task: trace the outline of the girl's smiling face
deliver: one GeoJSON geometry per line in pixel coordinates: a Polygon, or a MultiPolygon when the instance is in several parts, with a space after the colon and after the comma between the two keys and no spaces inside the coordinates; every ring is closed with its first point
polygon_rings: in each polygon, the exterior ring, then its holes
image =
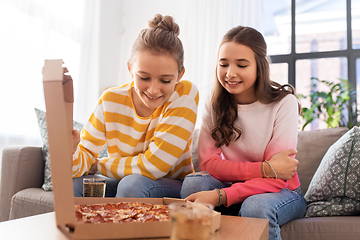
{"type": "Polygon", "coordinates": [[[220,46],[218,55],[217,78],[220,83],[229,93],[233,94],[238,104],[248,104],[256,101],[255,88],[255,84],[257,77],[257,67],[255,58],[255,54],[252,49],[247,46],[233,42],[226,42],[220,46]]]}
{"type": "Polygon", "coordinates": [[[132,96],[137,114],[142,117],[148,117],[159,107],[163,105],[169,98],[174,91],[176,84],[180,80],[184,73],[184,68],[179,74],[178,64],[174,58],[170,54],[160,55],[156,55],[146,51],[139,51],[136,55],[131,65],[128,61],[128,68],[134,81],[134,87],[132,90],[132,96]]]}

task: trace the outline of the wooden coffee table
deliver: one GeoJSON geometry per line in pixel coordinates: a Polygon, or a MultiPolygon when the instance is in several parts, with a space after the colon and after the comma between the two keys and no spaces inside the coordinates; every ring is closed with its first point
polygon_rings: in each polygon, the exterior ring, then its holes
{"type": "MultiPolygon", "coordinates": [[[[46,240],[50,239],[55,240],[67,240],[66,236],[56,227],[55,212],[43,214],[9,221],[0,223],[0,235],[2,240],[15,240],[19,239],[38,240],[46,240]]],[[[212,235],[212,240],[229,240],[233,239],[260,240],[268,240],[268,220],[264,219],[247,218],[228,216],[222,216],[220,229],[216,233],[212,235]]],[[[166,240],[169,238],[159,238],[159,240],[166,240]]]]}

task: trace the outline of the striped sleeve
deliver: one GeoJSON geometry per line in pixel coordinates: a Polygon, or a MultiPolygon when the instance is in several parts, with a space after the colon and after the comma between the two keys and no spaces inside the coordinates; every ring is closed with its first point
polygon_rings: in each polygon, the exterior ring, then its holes
{"type": "Polygon", "coordinates": [[[79,177],[85,174],[87,174],[91,166],[99,156],[99,154],[106,142],[105,126],[103,110],[102,100],[100,99],[94,111],[91,115],[89,119],[83,128],[81,132],[81,140],[78,147],[76,151],[73,155],[73,167],[72,169],[73,177],[79,177]]]}

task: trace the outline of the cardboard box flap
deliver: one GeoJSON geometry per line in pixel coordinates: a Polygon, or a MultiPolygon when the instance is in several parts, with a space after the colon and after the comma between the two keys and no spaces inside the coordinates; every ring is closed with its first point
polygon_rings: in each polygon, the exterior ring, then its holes
{"type": "Polygon", "coordinates": [[[74,203],[72,181],[72,153],[73,103],[73,90],[71,77],[65,77],[64,72],[68,71],[63,68],[63,60],[46,60],[43,70],[43,82],[46,107],[46,114],[48,137],[51,166],[52,181],[54,194],[54,207],[56,215],[56,221],[58,226],[67,224],[75,221],[74,203]]]}
{"type": "Polygon", "coordinates": [[[64,62],[63,61],[62,59],[55,59],[53,60],[45,60],[45,65],[43,69],[43,81],[62,81],[63,79],[64,74],[64,70],[62,66],[64,62]]]}

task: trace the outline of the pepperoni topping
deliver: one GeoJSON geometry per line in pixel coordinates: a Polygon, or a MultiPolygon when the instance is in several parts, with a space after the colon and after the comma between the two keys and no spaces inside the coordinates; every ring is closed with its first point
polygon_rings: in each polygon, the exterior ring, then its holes
{"type": "Polygon", "coordinates": [[[106,204],[104,207],[105,210],[115,210],[116,208],[116,206],[111,204],[106,204]]]}
{"type": "Polygon", "coordinates": [[[92,205],[90,208],[91,210],[96,211],[102,210],[100,209],[102,208],[101,205],[92,205]]]}
{"type": "Polygon", "coordinates": [[[126,203],[121,203],[116,206],[117,209],[129,209],[133,207],[126,203]]]}
{"type": "Polygon", "coordinates": [[[160,214],[166,213],[168,212],[164,209],[160,208],[161,209],[152,209],[154,212],[160,214]]]}
{"type": "Polygon", "coordinates": [[[93,222],[96,223],[105,222],[104,218],[99,214],[96,214],[92,219],[93,222]]]}

